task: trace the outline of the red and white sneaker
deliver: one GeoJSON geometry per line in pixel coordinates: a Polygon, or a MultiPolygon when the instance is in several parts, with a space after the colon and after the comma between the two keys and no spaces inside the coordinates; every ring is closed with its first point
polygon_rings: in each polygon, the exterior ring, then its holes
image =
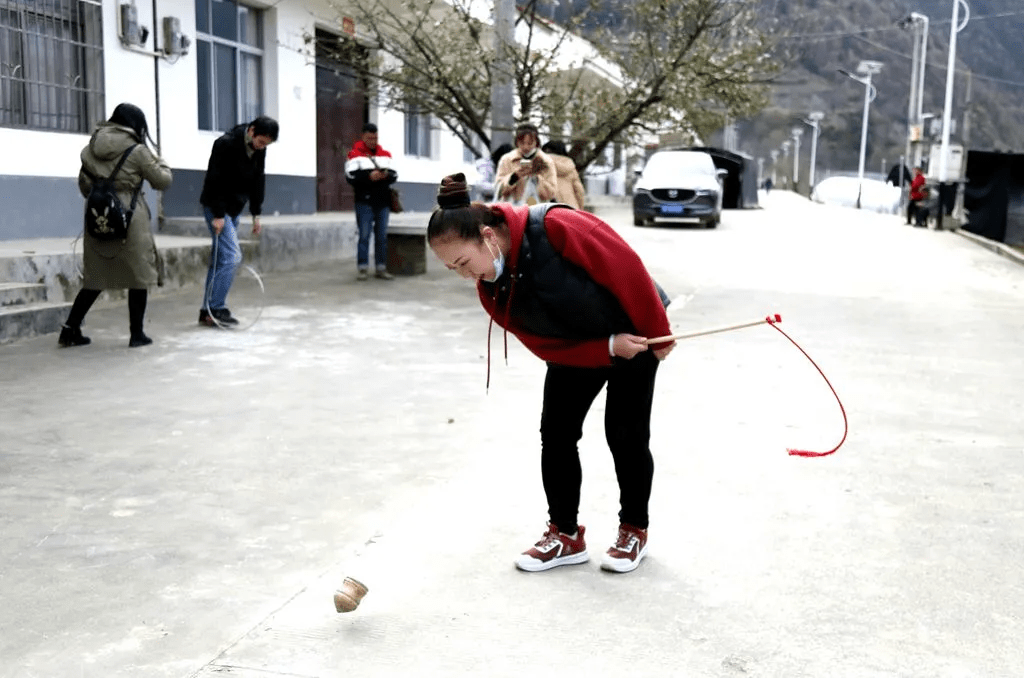
{"type": "Polygon", "coordinates": [[[642,529],[623,523],[619,527],[618,536],[615,544],[608,549],[602,559],[601,568],[605,570],[622,573],[633,571],[637,568],[647,551],[647,529],[642,529]]]}
{"type": "Polygon", "coordinates": [[[515,562],[516,567],[521,570],[531,572],[542,571],[565,565],[579,564],[587,562],[589,558],[584,539],[585,527],[579,524],[576,536],[567,535],[559,532],[557,526],[552,523],[548,523],[548,528],[542,539],[531,548],[523,553],[515,562]]]}

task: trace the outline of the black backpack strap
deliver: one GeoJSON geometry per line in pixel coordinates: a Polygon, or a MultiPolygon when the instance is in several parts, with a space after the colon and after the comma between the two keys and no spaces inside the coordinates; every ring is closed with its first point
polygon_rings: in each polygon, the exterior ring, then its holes
{"type": "MultiPolygon", "coordinates": [[[[128,149],[126,149],[115,168],[108,178],[112,180],[121,169],[124,163],[135,147],[140,145],[136,143],[131,145],[128,149]]],[[[142,180],[133,192],[128,214],[133,214],[136,207],[138,197],[142,187],[143,182],[142,180]]]]}
{"type": "MultiPolygon", "coordinates": [[[[138,144],[133,144],[124,151],[117,164],[107,179],[112,179],[117,174],[132,151],[138,144]]],[[[92,180],[95,181],[101,178],[91,172],[83,162],[81,170],[92,180]]]]}
{"type": "Polygon", "coordinates": [[[136,143],[127,148],[122,155],[114,169],[108,177],[108,179],[113,179],[115,176],[121,169],[123,165],[127,158],[138,144],[136,143]]]}

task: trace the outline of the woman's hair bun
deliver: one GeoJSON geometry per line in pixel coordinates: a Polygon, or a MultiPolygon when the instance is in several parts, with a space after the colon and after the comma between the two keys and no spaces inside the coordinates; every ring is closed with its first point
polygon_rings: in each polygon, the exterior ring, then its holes
{"type": "Polygon", "coordinates": [[[437,203],[440,208],[447,209],[469,206],[471,202],[468,187],[464,173],[461,172],[444,177],[441,182],[437,195],[437,203]]]}

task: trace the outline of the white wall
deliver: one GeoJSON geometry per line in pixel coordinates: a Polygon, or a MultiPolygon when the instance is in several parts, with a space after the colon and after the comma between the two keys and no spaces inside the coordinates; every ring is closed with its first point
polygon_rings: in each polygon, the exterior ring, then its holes
{"type": "MultiPolygon", "coordinates": [[[[155,22],[152,1],[136,0],[139,23],[151,31],[142,53],[124,48],[118,37],[118,2],[108,0],[103,3],[104,72],[106,117],[123,101],[134,103],[145,112],[155,140],[158,122],[162,156],[176,169],[205,170],[212,143],[221,133],[199,130],[194,0],[157,0],[155,22]],[[163,45],[162,18],[175,15],[191,42],[189,53],[174,60],[157,59],[158,76],[154,74],[154,48],[163,45]],[[158,95],[161,115],[156,116],[158,95]]],[[[310,177],[316,175],[316,110],[315,65],[303,36],[314,33],[317,26],[337,31],[339,19],[327,0],[281,0],[277,2],[256,1],[247,3],[265,10],[264,96],[266,113],[280,121],[280,139],[268,156],[268,173],[310,177]]],[[[77,178],[80,153],[90,135],[0,128],[0,175],[77,178]]],[[[444,128],[434,135],[437,148],[434,159],[404,157],[404,115],[398,110],[371,110],[371,118],[379,123],[381,144],[394,154],[401,182],[437,184],[442,176],[456,171],[472,172],[472,164],[462,162],[462,143],[444,128]]]]}

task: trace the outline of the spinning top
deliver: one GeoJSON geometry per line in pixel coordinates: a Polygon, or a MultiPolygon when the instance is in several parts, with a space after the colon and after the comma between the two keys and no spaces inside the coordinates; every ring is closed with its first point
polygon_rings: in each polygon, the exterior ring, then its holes
{"type": "Polygon", "coordinates": [[[360,582],[350,577],[346,577],[343,582],[341,588],[336,591],[334,597],[334,601],[337,612],[341,613],[350,612],[356,609],[362,599],[368,593],[368,588],[360,582]]]}

